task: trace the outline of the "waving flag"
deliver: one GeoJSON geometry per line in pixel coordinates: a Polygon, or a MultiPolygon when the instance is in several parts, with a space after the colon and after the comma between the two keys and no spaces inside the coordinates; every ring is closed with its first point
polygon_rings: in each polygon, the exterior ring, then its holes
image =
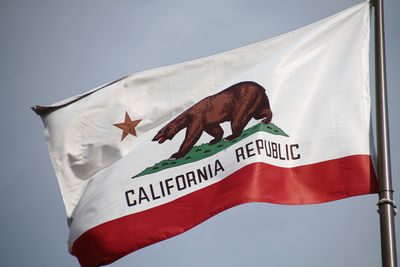
{"type": "Polygon", "coordinates": [[[133,74],[89,92],[46,107],[38,106],[34,109],[43,119],[51,159],[58,178],[70,225],[69,248],[83,266],[96,266],[110,263],[135,250],[184,232],[223,210],[246,202],[264,202],[295,205],[320,203],[364,194],[377,193],[377,185],[373,164],[373,150],[371,145],[369,75],[369,4],[365,2],[308,26],[281,36],[220,54],[188,62],[133,74]]]}

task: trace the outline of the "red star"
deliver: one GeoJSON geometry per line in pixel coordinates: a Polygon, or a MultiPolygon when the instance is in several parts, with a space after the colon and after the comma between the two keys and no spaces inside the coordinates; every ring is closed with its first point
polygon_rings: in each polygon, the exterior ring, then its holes
{"type": "Polygon", "coordinates": [[[122,123],[115,124],[113,125],[123,130],[121,141],[129,134],[131,134],[135,136],[137,136],[135,129],[135,128],[141,121],[141,119],[139,120],[132,121],[128,113],[126,111],[125,116],[125,121],[122,123]]]}

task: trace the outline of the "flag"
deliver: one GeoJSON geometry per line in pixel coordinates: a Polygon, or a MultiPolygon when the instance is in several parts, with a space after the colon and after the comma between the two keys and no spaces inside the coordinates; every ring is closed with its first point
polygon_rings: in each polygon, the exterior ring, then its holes
{"type": "Polygon", "coordinates": [[[43,119],[50,156],[58,179],[70,227],[69,251],[79,259],[82,266],[96,266],[110,263],[131,252],[186,231],[222,211],[237,205],[250,202],[264,202],[293,205],[321,203],[364,194],[377,193],[377,184],[373,165],[374,159],[370,123],[369,65],[369,3],[365,2],[303,28],[271,39],[205,58],[133,74],[85,93],[46,107],[37,105],[34,109],[43,119]]]}

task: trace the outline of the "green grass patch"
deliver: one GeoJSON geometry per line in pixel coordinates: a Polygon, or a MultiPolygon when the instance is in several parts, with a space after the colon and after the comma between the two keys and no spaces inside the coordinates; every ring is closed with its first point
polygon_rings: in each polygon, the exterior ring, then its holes
{"type": "Polygon", "coordinates": [[[149,174],[155,173],[169,168],[178,166],[190,163],[212,156],[236,143],[253,134],[260,131],[269,132],[267,133],[288,137],[288,135],[278,127],[271,123],[267,124],[259,123],[250,128],[244,130],[240,136],[234,140],[228,141],[224,139],[217,143],[210,146],[208,143],[200,145],[193,147],[191,151],[183,157],[175,160],[171,160],[167,159],[160,162],[152,166],[147,168],[138,174],[131,178],[135,178],[149,174]]]}

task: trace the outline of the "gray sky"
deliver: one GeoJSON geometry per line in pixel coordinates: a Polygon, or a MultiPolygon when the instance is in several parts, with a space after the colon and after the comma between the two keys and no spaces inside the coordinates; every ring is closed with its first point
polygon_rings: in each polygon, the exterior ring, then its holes
{"type": "MultiPolygon", "coordinates": [[[[68,229],[63,205],[55,174],[51,165],[40,119],[28,108],[36,104],[47,105],[83,92],[131,73],[211,55],[259,41],[299,28],[359,3],[359,0],[280,0],[224,0],[178,1],[79,0],[62,1],[0,0],[0,102],[1,126],[0,232],[0,266],[79,266],[78,261],[67,252],[68,229]]],[[[377,195],[368,195],[323,204],[302,206],[286,206],[263,203],[244,204],[224,212],[183,234],[132,253],[110,266],[193,266],[366,266],[380,266],[380,252],[379,218],[376,209],[377,195]]],[[[399,101],[400,37],[399,0],[385,0],[386,50],[393,180],[394,189],[400,190],[400,150],[399,101]]],[[[396,190],[394,199],[400,203],[400,194],[396,190]]],[[[399,217],[395,226],[400,229],[399,217]]]]}

